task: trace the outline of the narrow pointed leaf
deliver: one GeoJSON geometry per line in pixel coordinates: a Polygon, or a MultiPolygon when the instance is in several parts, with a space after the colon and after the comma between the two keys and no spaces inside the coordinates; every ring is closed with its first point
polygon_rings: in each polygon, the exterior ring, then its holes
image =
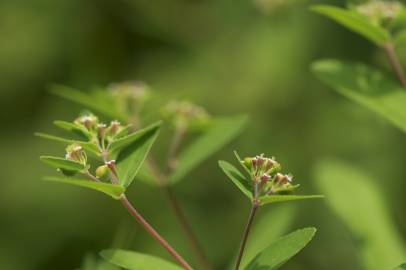
{"type": "Polygon", "coordinates": [[[320,80],[341,94],[354,101],[364,106],[385,118],[392,124],[406,133],[406,91],[392,78],[385,75],[373,68],[360,64],[354,64],[342,63],[336,60],[322,60],[315,62],[312,66],[312,70],[320,80]]]}
{"type": "Polygon", "coordinates": [[[120,184],[126,187],[130,185],[134,179],[146,158],[149,152],[159,133],[160,123],[158,123],[137,132],[131,137],[130,138],[126,137],[123,138],[126,146],[120,150],[116,160],[117,164],[117,171],[119,179],[120,184]]]}
{"type": "Polygon", "coordinates": [[[170,176],[168,181],[174,184],[185,178],[190,171],[191,171],[201,163],[232,140],[239,134],[241,133],[247,121],[247,117],[245,116],[220,117],[222,118],[213,119],[211,124],[207,131],[195,140],[181,152],[177,160],[177,168],[170,176]]]}
{"type": "Polygon", "coordinates": [[[389,40],[389,33],[383,28],[379,26],[373,24],[369,22],[367,18],[359,14],[354,10],[349,10],[337,7],[325,5],[319,5],[311,7],[312,11],[316,12],[328,17],[338,23],[368,39],[378,45],[381,45],[385,42],[389,40]]]}
{"type": "Polygon", "coordinates": [[[125,192],[125,188],[119,185],[115,185],[107,183],[97,182],[96,182],[89,180],[77,179],[73,178],[51,177],[46,177],[45,180],[50,181],[69,184],[83,187],[95,190],[101,192],[110,196],[115,199],[120,199],[120,196],[125,192]]]}
{"type": "Polygon", "coordinates": [[[63,158],[50,156],[41,156],[40,159],[42,162],[56,169],[61,169],[70,171],[74,171],[76,172],[85,169],[84,165],[74,161],[63,158]]]}
{"type": "Polygon", "coordinates": [[[108,261],[118,266],[131,270],[182,270],[182,268],[172,263],[157,257],[151,255],[130,251],[115,249],[117,250],[104,250],[99,254],[108,261]]]}
{"type": "Polygon", "coordinates": [[[73,102],[84,106],[89,109],[99,112],[107,116],[117,120],[126,121],[128,117],[125,115],[117,111],[115,107],[114,101],[109,94],[107,90],[99,90],[89,93],[88,93],[68,87],[59,85],[55,85],[49,90],[54,94],[58,96],[73,102]]]}
{"type": "Polygon", "coordinates": [[[304,229],[298,230],[283,237],[274,242],[269,246],[257,255],[248,265],[244,270],[274,270],[278,269],[307,245],[311,240],[314,236],[316,232],[316,228],[306,228],[304,229]]]}
{"type": "Polygon", "coordinates": [[[63,121],[58,120],[53,123],[58,127],[77,135],[81,136],[83,139],[87,139],[91,138],[91,135],[89,131],[82,127],[74,123],[63,121]]]}
{"type": "Polygon", "coordinates": [[[250,199],[254,198],[253,197],[252,192],[252,186],[249,180],[243,176],[239,170],[229,163],[225,161],[219,161],[219,166],[232,182],[250,199]]]}
{"type": "Polygon", "coordinates": [[[403,262],[406,257],[406,247],[391,215],[388,207],[383,197],[384,189],[379,188],[376,183],[384,183],[381,181],[377,181],[371,176],[349,164],[335,160],[325,160],[316,167],[315,179],[318,187],[326,196],[326,201],[344,223],[350,231],[360,253],[365,269],[386,269],[391,265],[397,265],[403,262]]]}
{"type": "Polygon", "coordinates": [[[234,151],[234,154],[236,158],[239,163],[248,174],[250,174],[251,173],[249,169],[245,166],[246,165],[242,163],[243,161],[239,155],[237,151],[234,151]]]}
{"type": "Polygon", "coordinates": [[[324,196],[322,195],[270,195],[266,196],[263,196],[259,198],[261,205],[263,205],[271,203],[282,202],[299,200],[316,199],[324,198],[324,196]]]}

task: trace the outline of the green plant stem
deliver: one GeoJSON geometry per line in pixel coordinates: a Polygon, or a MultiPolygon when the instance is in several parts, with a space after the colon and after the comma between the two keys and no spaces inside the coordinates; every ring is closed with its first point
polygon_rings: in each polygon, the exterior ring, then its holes
{"type": "Polygon", "coordinates": [[[150,170],[154,177],[157,181],[159,186],[166,198],[177,220],[180,225],[182,230],[188,241],[190,247],[194,252],[199,264],[203,269],[208,270],[212,269],[206,258],[205,254],[198,240],[185,216],[176,197],[171,189],[167,184],[167,176],[161,173],[161,172],[152,158],[147,160],[150,170]]]}
{"type": "Polygon", "coordinates": [[[183,257],[178,254],[175,249],[171,247],[169,243],[165,241],[165,239],[161,236],[158,233],[142,216],[142,215],[138,213],[138,211],[134,208],[125,195],[123,195],[120,200],[124,206],[130,214],[132,216],[144,227],[146,231],[160,243],[172,256],[185,270],[193,270],[193,269],[183,258],[183,257]]]}
{"type": "Polygon", "coordinates": [[[383,44],[383,48],[390,64],[397,78],[400,82],[402,86],[406,89],[406,76],[403,69],[401,64],[396,54],[393,44],[391,42],[387,42],[383,44]]]}
{"type": "MultiPolygon", "coordinates": [[[[124,193],[120,199],[121,202],[130,214],[131,216],[135,218],[138,223],[142,225],[147,232],[160,243],[181,266],[186,270],[194,270],[186,261],[183,257],[179,255],[173,247],[153,228],[133,206],[129,201],[124,193]]],[[[108,166],[111,172],[111,183],[115,184],[119,183],[117,176],[116,165],[110,162],[108,166]]],[[[107,159],[107,155],[103,155],[104,162],[107,164],[108,163],[107,159]]]]}
{"type": "Polygon", "coordinates": [[[244,253],[248,237],[251,230],[251,229],[255,215],[259,206],[255,201],[252,205],[248,219],[243,235],[240,246],[238,256],[236,260],[236,263],[235,270],[239,270],[240,266],[244,253]]]}

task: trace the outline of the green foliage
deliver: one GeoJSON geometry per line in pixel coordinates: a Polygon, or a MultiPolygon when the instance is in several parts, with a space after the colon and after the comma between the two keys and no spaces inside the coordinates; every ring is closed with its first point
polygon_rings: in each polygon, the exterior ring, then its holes
{"type": "Polygon", "coordinates": [[[251,200],[253,199],[252,190],[252,186],[251,181],[248,180],[243,174],[231,164],[225,161],[219,161],[219,166],[232,182],[251,200]]]}
{"type": "Polygon", "coordinates": [[[45,180],[54,182],[63,183],[79,186],[99,191],[108,195],[115,199],[120,199],[121,195],[125,192],[125,188],[119,185],[112,184],[99,182],[94,182],[89,180],[77,179],[73,178],[53,177],[46,177],[45,180]]]}
{"type": "Polygon", "coordinates": [[[401,265],[400,265],[397,267],[392,270],[405,270],[406,268],[406,263],[405,263],[401,265]]]}
{"type": "Polygon", "coordinates": [[[387,119],[391,123],[406,133],[406,92],[397,82],[377,70],[362,64],[351,64],[343,63],[337,60],[320,60],[312,64],[312,70],[320,80],[328,85],[341,94],[354,101],[366,107],[387,119]]]}
{"type": "Polygon", "coordinates": [[[122,186],[126,187],[130,185],[141,167],[158,135],[160,123],[158,123],[136,132],[131,135],[119,140],[123,140],[122,144],[120,144],[123,148],[119,153],[116,160],[117,164],[117,173],[119,178],[119,182],[122,186]]]}
{"type": "Polygon", "coordinates": [[[177,159],[177,169],[170,175],[169,180],[171,183],[175,183],[183,179],[198,165],[210,156],[232,140],[239,134],[241,133],[247,121],[247,116],[234,116],[232,117],[220,117],[212,120],[209,127],[201,136],[196,139],[182,151],[177,159]]]}
{"type": "Polygon", "coordinates": [[[116,266],[104,260],[98,259],[97,260],[95,255],[89,254],[84,257],[80,270],[118,270],[120,269],[116,266]]]}
{"type": "Polygon", "coordinates": [[[382,45],[384,43],[389,40],[389,33],[383,28],[370,22],[366,17],[359,14],[353,10],[349,10],[332,6],[324,5],[318,5],[313,7],[310,9],[325,16],[326,16],[340,24],[357,33],[363,36],[378,45],[382,45]]]}
{"type": "Polygon", "coordinates": [[[316,176],[317,184],[320,189],[328,197],[327,202],[347,226],[350,230],[359,248],[366,269],[386,269],[388,266],[395,265],[403,261],[406,256],[406,249],[395,226],[382,194],[382,190],[374,184],[374,179],[363,172],[348,164],[338,161],[331,160],[320,163],[316,170],[316,176]]]}
{"type": "Polygon", "coordinates": [[[56,169],[60,169],[74,172],[78,172],[85,169],[87,167],[86,166],[82,164],[75,161],[69,160],[68,160],[64,158],[49,156],[42,156],[41,155],[40,160],[49,166],[50,166],[56,169]]]}
{"type": "Polygon", "coordinates": [[[86,140],[91,139],[91,133],[82,126],[78,125],[79,124],[64,121],[56,120],[58,121],[54,121],[54,123],[56,126],[61,128],[72,133],[76,134],[86,140]]]}
{"type": "Polygon", "coordinates": [[[134,252],[133,251],[119,250],[105,250],[100,253],[103,258],[116,265],[130,270],[180,270],[183,269],[174,264],[159,258],[150,255],[134,252]]]}
{"type": "Polygon", "coordinates": [[[124,115],[117,110],[115,106],[114,101],[108,91],[104,90],[95,90],[89,93],[88,93],[65,86],[55,85],[49,90],[54,94],[58,96],[84,106],[89,109],[97,111],[113,119],[117,119],[121,121],[126,121],[128,118],[128,116],[124,115]]]}
{"type": "Polygon", "coordinates": [[[266,204],[279,202],[292,201],[298,200],[315,199],[324,198],[324,196],[322,195],[269,195],[267,196],[263,196],[259,198],[261,205],[265,205],[266,204]]]}
{"type": "Polygon", "coordinates": [[[316,232],[316,228],[307,228],[298,230],[283,237],[274,242],[268,247],[259,253],[248,265],[244,270],[274,270],[278,269],[307,245],[312,239],[316,232]]]}

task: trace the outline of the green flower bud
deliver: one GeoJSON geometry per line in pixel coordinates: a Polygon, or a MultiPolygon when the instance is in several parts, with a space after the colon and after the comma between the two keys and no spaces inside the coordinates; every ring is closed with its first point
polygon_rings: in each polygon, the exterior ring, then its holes
{"type": "Polygon", "coordinates": [[[101,165],[103,166],[99,166],[96,170],[96,177],[100,178],[106,175],[109,170],[108,166],[106,165],[101,165]]]}
{"type": "Polygon", "coordinates": [[[241,161],[246,168],[251,169],[253,164],[252,165],[253,158],[247,157],[242,161],[241,161]]]}

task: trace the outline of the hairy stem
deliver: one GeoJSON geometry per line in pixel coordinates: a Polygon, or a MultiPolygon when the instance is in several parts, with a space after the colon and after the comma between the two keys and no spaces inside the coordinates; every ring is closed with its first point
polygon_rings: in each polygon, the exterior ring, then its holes
{"type": "Polygon", "coordinates": [[[183,259],[183,257],[178,254],[174,248],[172,248],[170,244],[161,236],[159,234],[142,216],[132,205],[129,201],[125,195],[123,195],[120,200],[124,206],[130,214],[133,217],[144,227],[146,231],[160,243],[171,255],[185,270],[193,270],[191,266],[183,259]]]}
{"type": "Polygon", "coordinates": [[[397,78],[400,82],[403,87],[406,88],[406,76],[398,58],[395,51],[393,44],[391,42],[387,42],[383,44],[383,48],[390,64],[397,78]]]}
{"type": "Polygon", "coordinates": [[[236,260],[236,263],[235,270],[239,270],[240,266],[244,253],[247,241],[252,225],[254,218],[258,208],[258,204],[254,202],[252,205],[250,213],[248,219],[243,235],[241,242],[239,251],[238,256],[236,260]]]}

